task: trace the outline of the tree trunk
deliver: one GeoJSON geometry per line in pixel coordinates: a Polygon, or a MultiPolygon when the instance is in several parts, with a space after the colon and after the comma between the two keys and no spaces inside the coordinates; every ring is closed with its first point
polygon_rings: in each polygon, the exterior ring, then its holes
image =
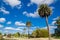
{"type": "Polygon", "coordinates": [[[29,26],[28,29],[28,40],[30,38],[29,31],[29,26]]]}
{"type": "Polygon", "coordinates": [[[46,15],[46,23],[48,32],[49,36],[49,40],[51,40],[50,29],[48,23],[48,17],[46,15]]]}

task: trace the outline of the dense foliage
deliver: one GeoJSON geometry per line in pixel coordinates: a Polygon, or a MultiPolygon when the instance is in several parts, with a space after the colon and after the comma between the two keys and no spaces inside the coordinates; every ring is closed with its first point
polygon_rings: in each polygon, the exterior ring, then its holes
{"type": "Polygon", "coordinates": [[[42,17],[45,17],[50,15],[51,13],[51,9],[47,4],[44,4],[40,5],[40,6],[38,10],[38,14],[42,17]]]}
{"type": "Polygon", "coordinates": [[[20,33],[18,32],[12,35],[15,37],[20,37],[20,33]]]}
{"type": "Polygon", "coordinates": [[[45,29],[37,29],[32,32],[32,36],[36,38],[43,37],[48,37],[48,31],[45,29]]]}
{"type": "Polygon", "coordinates": [[[54,23],[58,26],[57,27],[55,30],[55,36],[60,37],[60,16],[56,21],[56,23],[54,23]]]}

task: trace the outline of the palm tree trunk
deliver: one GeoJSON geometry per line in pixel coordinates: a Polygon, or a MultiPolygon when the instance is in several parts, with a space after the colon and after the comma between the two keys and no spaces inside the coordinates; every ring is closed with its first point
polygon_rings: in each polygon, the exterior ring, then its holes
{"type": "Polygon", "coordinates": [[[29,26],[28,28],[28,40],[29,38],[29,26]]]}
{"type": "Polygon", "coordinates": [[[46,15],[46,23],[48,32],[49,36],[49,40],[51,40],[50,29],[49,28],[48,21],[48,17],[46,15]]]}

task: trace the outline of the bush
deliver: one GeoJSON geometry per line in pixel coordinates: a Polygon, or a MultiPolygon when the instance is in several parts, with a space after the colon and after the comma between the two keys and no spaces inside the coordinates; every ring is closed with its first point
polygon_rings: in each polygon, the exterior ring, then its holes
{"type": "Polygon", "coordinates": [[[18,32],[12,35],[17,38],[18,37],[20,37],[20,33],[18,32]]]}
{"type": "Polygon", "coordinates": [[[37,29],[32,32],[32,37],[37,38],[44,37],[48,37],[48,31],[45,29],[37,29]]]}
{"type": "Polygon", "coordinates": [[[10,38],[11,38],[11,34],[8,34],[7,37],[10,38]]]}
{"type": "Polygon", "coordinates": [[[0,40],[4,40],[2,35],[0,35],[0,40]]]}

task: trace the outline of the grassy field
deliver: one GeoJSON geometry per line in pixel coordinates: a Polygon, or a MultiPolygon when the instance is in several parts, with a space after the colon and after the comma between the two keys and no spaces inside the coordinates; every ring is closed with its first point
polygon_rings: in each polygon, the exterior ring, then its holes
{"type": "MultiPolygon", "coordinates": [[[[29,38],[31,39],[25,38],[6,38],[6,40],[48,40],[48,38],[29,38]]],[[[57,39],[51,38],[51,40],[60,40],[60,39],[57,39]]]]}

